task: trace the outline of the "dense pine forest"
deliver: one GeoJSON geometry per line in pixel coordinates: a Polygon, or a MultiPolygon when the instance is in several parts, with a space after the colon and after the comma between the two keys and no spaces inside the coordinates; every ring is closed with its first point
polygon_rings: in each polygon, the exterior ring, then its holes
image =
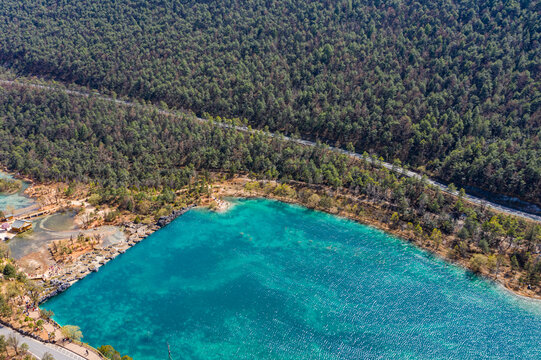
{"type": "Polygon", "coordinates": [[[282,184],[268,189],[276,195],[297,198],[303,203],[325,209],[332,208],[342,189],[354,197],[347,200],[351,212],[364,214],[362,202],[374,204],[386,214],[384,221],[394,227],[410,228],[425,242],[438,249],[445,235],[454,239],[446,245],[451,259],[469,259],[471,267],[477,271],[482,266],[497,274],[501,266],[510,266],[520,272],[519,285],[537,286],[541,280],[541,261],[532,256],[541,241],[541,225],[494,212],[478,206],[472,206],[462,199],[463,194],[453,197],[427,185],[422,179],[403,177],[377,164],[339,154],[322,145],[314,147],[304,146],[278,138],[272,138],[258,132],[251,134],[223,128],[211,122],[202,122],[190,116],[174,117],[161,114],[153,107],[119,105],[93,97],[70,96],[60,91],[30,89],[16,85],[0,87],[0,135],[4,140],[0,145],[0,163],[7,165],[8,169],[39,180],[74,181],[93,183],[97,189],[92,201],[116,205],[123,209],[158,217],[175,199],[174,190],[192,186],[212,173],[224,176],[249,173],[258,179],[280,180],[282,184]],[[309,190],[297,193],[287,182],[324,190],[321,198],[309,190]],[[159,189],[161,194],[149,209],[145,189],[159,189]]]}
{"type": "MultiPolygon", "coordinates": [[[[218,116],[246,118],[253,127],[270,129],[378,154],[391,161],[397,158],[438,177],[462,185],[467,184],[541,203],[541,25],[539,21],[540,1],[406,0],[284,1],[228,1],[42,0],[38,1],[4,0],[0,9],[0,62],[22,75],[36,75],[140,99],[218,116]]],[[[130,111],[100,107],[79,107],[58,95],[39,99],[45,95],[2,93],[2,116],[10,114],[2,131],[10,131],[13,138],[2,144],[2,160],[37,176],[99,176],[113,183],[132,180],[138,183],[185,182],[187,170],[171,169],[171,164],[191,164],[195,167],[247,170],[261,173],[277,171],[282,176],[290,176],[287,160],[277,160],[273,146],[256,137],[247,142],[244,136],[194,123],[179,123],[149,113],[136,123],[130,111]]],[[[308,150],[287,146],[290,162],[314,161],[308,150]]],[[[317,178],[317,171],[333,173],[315,162],[311,170],[298,170],[307,178],[317,178]]],[[[340,173],[339,163],[331,165],[340,173]]]]}
{"type": "Polygon", "coordinates": [[[201,122],[188,115],[184,117],[173,117],[157,113],[156,109],[121,106],[95,98],[71,97],[62,92],[51,92],[15,86],[0,88],[0,136],[5,140],[0,143],[0,162],[10,169],[39,180],[95,182],[105,187],[164,187],[179,189],[188,184],[197,171],[223,171],[232,174],[252,172],[262,178],[286,180],[293,179],[316,184],[331,184],[336,187],[343,185],[342,179],[351,171],[349,158],[321,147],[308,147],[260,134],[249,134],[216,126],[209,122],[201,122]]]}

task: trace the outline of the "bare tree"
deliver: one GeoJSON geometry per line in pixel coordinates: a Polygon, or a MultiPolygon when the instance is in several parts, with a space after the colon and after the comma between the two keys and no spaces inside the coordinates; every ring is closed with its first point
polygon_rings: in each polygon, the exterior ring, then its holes
{"type": "Polygon", "coordinates": [[[23,355],[27,354],[27,353],[29,349],[29,345],[26,343],[22,343],[20,347],[20,349],[23,355]]]}
{"type": "Polygon", "coordinates": [[[45,352],[41,359],[44,360],[55,360],[53,356],[54,355],[49,354],[51,353],[46,352],[46,354],[45,352]]]}
{"type": "Polygon", "coordinates": [[[20,339],[13,333],[8,336],[7,341],[8,346],[9,346],[13,347],[17,355],[19,354],[19,347],[20,339]]]}

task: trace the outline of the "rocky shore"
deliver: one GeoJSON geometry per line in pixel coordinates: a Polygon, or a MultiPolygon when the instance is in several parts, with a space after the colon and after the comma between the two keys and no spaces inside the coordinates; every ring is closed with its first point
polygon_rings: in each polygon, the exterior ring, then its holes
{"type": "Polygon", "coordinates": [[[99,268],[118,256],[157,230],[167,225],[197,205],[193,204],[174,211],[169,215],[159,218],[155,224],[137,224],[133,222],[126,222],[122,224],[123,231],[126,235],[125,239],[117,243],[103,247],[96,248],[79,256],[72,262],[63,266],[55,266],[52,276],[42,276],[41,283],[46,290],[45,294],[40,300],[41,303],[58,294],[66,290],[79,280],[82,279],[91,273],[99,271],[99,268]]]}
{"type": "MultiPolygon", "coordinates": [[[[123,229],[126,235],[125,239],[117,243],[104,247],[97,248],[89,252],[82,254],[71,263],[57,268],[55,273],[51,276],[42,278],[42,284],[46,289],[45,295],[40,299],[40,303],[64,291],[78,281],[82,279],[91,273],[99,271],[99,268],[126,251],[128,249],[138,243],[152,233],[162,227],[157,224],[136,224],[132,222],[123,223],[123,229]]],[[[185,213],[188,209],[175,212],[175,218],[185,213]]]]}
{"type": "Polygon", "coordinates": [[[156,224],[159,228],[166,226],[178,217],[182,215],[195,206],[194,204],[193,204],[186,207],[184,207],[179,210],[174,210],[171,214],[159,218],[156,224]]]}

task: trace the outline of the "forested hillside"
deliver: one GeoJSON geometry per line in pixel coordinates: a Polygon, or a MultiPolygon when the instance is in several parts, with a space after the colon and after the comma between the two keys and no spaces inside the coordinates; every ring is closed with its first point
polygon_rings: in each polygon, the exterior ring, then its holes
{"type": "MultiPolygon", "coordinates": [[[[252,172],[262,178],[287,180],[294,179],[310,183],[343,186],[342,178],[352,181],[350,162],[347,156],[337,154],[322,147],[308,147],[260,134],[248,134],[231,129],[224,129],[209,122],[200,122],[187,115],[183,117],[170,117],[142,107],[119,106],[113,103],[95,98],[72,97],[64,93],[32,89],[16,86],[0,87],[0,136],[3,140],[0,144],[0,163],[4,164],[12,171],[19,172],[40,181],[48,180],[94,182],[106,187],[117,188],[135,186],[179,189],[188,184],[195,171],[222,171],[234,174],[241,172],[252,172]]],[[[361,178],[356,185],[364,185],[361,178]]]]}
{"type": "MultiPolygon", "coordinates": [[[[223,116],[247,118],[252,125],[323,140],[345,147],[351,142],[358,151],[372,151],[391,161],[396,157],[413,166],[424,166],[435,175],[458,184],[473,184],[488,190],[512,194],[541,204],[541,24],[539,20],[540,1],[362,0],[329,1],[269,0],[238,1],[100,0],[43,0],[37,1],[3,0],[0,9],[0,62],[20,73],[39,75],[156,102],[163,101],[174,107],[223,116]]],[[[159,166],[160,162],[169,161],[165,153],[154,161],[142,160],[141,166],[159,166]]],[[[156,131],[162,137],[167,126],[164,121],[156,131]]],[[[141,137],[140,129],[131,129],[130,136],[141,137]]],[[[84,130],[78,129],[75,135],[84,140],[84,130]]],[[[104,154],[95,149],[106,160],[115,154],[104,154]]],[[[145,158],[143,148],[135,152],[145,158]]],[[[66,124],[66,134],[74,131],[66,124]]],[[[107,115],[98,118],[107,122],[107,115]]]]}
{"type": "Polygon", "coordinates": [[[445,235],[449,258],[470,261],[481,254],[482,262],[474,267],[478,272],[482,266],[497,274],[501,265],[520,272],[516,279],[522,288],[528,284],[537,287],[541,279],[541,262],[532,256],[541,240],[541,225],[495,212],[465,202],[462,196],[451,196],[429,186],[420,179],[399,176],[386,168],[331,151],[323,146],[305,146],[259,133],[251,134],[221,127],[211,122],[202,122],[189,117],[174,117],[161,114],[153,107],[119,105],[92,97],[70,96],[63,92],[5,85],[0,88],[0,135],[4,141],[0,142],[0,163],[7,165],[9,170],[27,175],[34,179],[92,183],[100,203],[115,204],[122,208],[158,218],[175,199],[174,190],[194,188],[194,184],[224,175],[252,174],[256,179],[279,179],[282,183],[267,189],[276,195],[296,198],[303,203],[310,203],[328,211],[341,199],[347,199],[341,204],[354,214],[366,214],[376,208],[383,222],[411,230],[423,243],[439,249],[445,235]],[[158,193],[150,208],[147,193],[158,193]],[[298,193],[294,189],[295,184],[308,187],[298,193]],[[321,197],[315,195],[311,189],[319,190],[321,197]]]}

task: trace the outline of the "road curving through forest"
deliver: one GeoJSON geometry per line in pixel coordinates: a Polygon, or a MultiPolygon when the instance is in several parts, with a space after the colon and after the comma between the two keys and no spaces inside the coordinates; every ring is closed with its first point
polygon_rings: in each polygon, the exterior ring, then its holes
{"type": "MultiPolygon", "coordinates": [[[[71,90],[65,88],[20,81],[0,79],[0,86],[18,86],[43,90],[50,91],[62,92],[69,95],[84,97],[94,97],[101,100],[111,102],[119,105],[131,107],[142,106],[154,110],[163,115],[175,117],[190,115],[188,112],[162,109],[154,105],[143,105],[137,102],[119,99],[97,93],[92,93],[79,90],[71,90]]],[[[331,150],[336,152],[381,166],[405,176],[418,179],[423,179],[430,185],[452,195],[457,196],[458,192],[450,189],[447,185],[427,177],[419,173],[379,160],[374,157],[367,156],[335,147],[325,145],[331,150]]],[[[473,195],[466,192],[464,199],[472,203],[489,208],[504,213],[536,221],[541,222],[541,216],[519,210],[484,199],[473,195]]],[[[213,121],[213,124],[220,127],[250,133],[261,133],[274,138],[279,138],[305,146],[317,146],[317,143],[309,140],[294,138],[280,134],[253,129],[249,127],[220,122],[213,121]]],[[[209,123],[209,119],[193,116],[196,120],[209,123]]]]}

